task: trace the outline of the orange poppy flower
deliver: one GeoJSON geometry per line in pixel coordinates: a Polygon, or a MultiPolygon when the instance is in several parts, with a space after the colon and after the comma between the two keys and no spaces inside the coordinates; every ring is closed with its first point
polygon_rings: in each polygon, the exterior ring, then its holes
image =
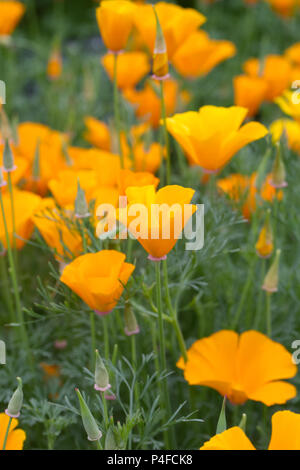
{"type": "Polygon", "coordinates": [[[262,77],[265,81],[267,85],[267,90],[265,96],[265,100],[272,101],[278,96],[282,94],[284,90],[288,87],[291,81],[291,75],[292,69],[288,60],[284,57],[277,55],[267,55],[262,62],[255,58],[251,58],[245,62],[243,68],[246,74],[252,77],[262,77]]]}
{"type": "Polygon", "coordinates": [[[294,92],[289,90],[285,90],[283,94],[274,100],[276,104],[278,104],[282,111],[286,114],[292,117],[297,121],[300,123],[299,97],[299,94],[296,100],[293,99],[293,96],[294,92]]]}
{"type": "Polygon", "coordinates": [[[187,221],[184,212],[185,206],[189,205],[191,209],[190,215],[195,212],[196,206],[191,205],[190,202],[195,192],[193,189],[183,187],[174,185],[170,186],[166,186],[155,192],[155,185],[151,185],[140,187],[129,187],[125,190],[128,202],[127,207],[118,211],[118,220],[126,226],[132,234],[140,243],[149,255],[149,259],[154,260],[163,259],[172,249],[175,245],[187,221]],[[135,220],[136,226],[131,225],[135,220]],[[138,213],[134,212],[136,206],[138,213]],[[162,212],[155,211],[156,208],[162,212]]]}
{"type": "MultiPolygon", "coordinates": [[[[30,192],[20,190],[15,187],[13,191],[14,203],[14,215],[16,231],[16,235],[15,239],[16,243],[16,249],[22,249],[25,243],[31,236],[34,226],[32,220],[33,215],[41,203],[41,198],[37,195],[30,192]]],[[[11,206],[11,200],[9,192],[5,191],[2,196],[6,222],[11,245],[13,242],[13,222],[11,206]]],[[[6,238],[2,212],[0,210],[0,239],[3,245],[7,248],[6,238]]]]}
{"type": "Polygon", "coordinates": [[[59,48],[55,48],[51,53],[47,66],[47,73],[48,77],[52,80],[56,80],[61,76],[62,72],[62,57],[61,52],[59,48]]]}
{"type": "Polygon", "coordinates": [[[272,138],[274,142],[278,142],[284,134],[287,141],[289,147],[296,152],[300,153],[300,121],[295,121],[288,119],[280,119],[273,122],[270,126],[270,131],[272,138]]]}
{"type": "Polygon", "coordinates": [[[44,239],[48,246],[54,250],[55,256],[58,261],[61,261],[66,258],[69,259],[74,256],[78,256],[82,251],[82,240],[79,234],[66,221],[70,216],[65,212],[59,211],[55,204],[54,198],[45,198],[33,216],[32,220],[44,239]]]}
{"type": "Polygon", "coordinates": [[[67,169],[59,172],[56,178],[50,180],[48,186],[57,202],[60,206],[72,208],[74,205],[77,193],[78,185],[78,181],[85,194],[88,203],[92,198],[98,183],[98,176],[96,172],[92,170],[81,170],[67,169]]]}
{"type": "MultiPolygon", "coordinates": [[[[189,8],[183,8],[174,4],[163,2],[157,2],[155,7],[163,32],[166,41],[168,57],[172,60],[173,55],[178,48],[187,37],[207,20],[199,11],[189,8]]],[[[146,45],[151,53],[153,52],[155,43],[156,33],[156,22],[154,13],[151,5],[142,5],[137,8],[134,14],[134,23],[138,32],[141,42],[146,45]]]]}
{"type": "Polygon", "coordinates": [[[294,377],[298,370],[292,360],[292,356],[283,346],[257,331],[252,330],[244,332],[240,335],[234,331],[223,330],[195,342],[187,352],[188,359],[185,364],[183,358],[178,361],[177,366],[184,370],[184,376],[190,385],[200,385],[207,386],[216,390],[222,395],[227,397],[233,404],[243,404],[249,399],[261,402],[268,406],[284,403],[288,400],[296,396],[296,389],[293,385],[282,380],[294,377]]]}
{"type": "MultiPolygon", "coordinates": [[[[300,414],[289,411],[279,411],[273,414],[272,419],[272,432],[268,450],[300,450],[300,414]]],[[[205,443],[199,450],[255,450],[255,449],[251,442],[240,427],[232,427],[223,432],[218,434],[205,443]]]]}
{"type": "Polygon", "coordinates": [[[103,122],[91,116],[86,116],[84,121],[86,128],[84,135],[85,140],[86,140],[94,146],[99,148],[103,150],[110,151],[111,149],[111,141],[110,132],[108,126],[103,122]]]}
{"type": "MultiPolygon", "coordinates": [[[[124,98],[134,106],[136,116],[143,119],[151,124],[155,128],[159,126],[161,115],[161,101],[158,95],[158,91],[156,92],[154,88],[156,82],[153,81],[153,85],[148,82],[142,90],[128,89],[124,90],[124,98]]],[[[178,88],[177,83],[173,80],[166,80],[164,83],[164,93],[167,115],[173,114],[175,110],[178,88]]]]}
{"type": "Polygon", "coordinates": [[[208,74],[213,68],[223,61],[234,56],[236,52],[236,48],[232,42],[228,41],[210,39],[207,33],[203,31],[196,31],[187,38],[176,51],[173,58],[173,64],[177,71],[183,76],[189,78],[194,78],[208,74]]]}
{"type": "MultiPolygon", "coordinates": [[[[5,450],[22,450],[23,446],[26,436],[25,432],[21,429],[15,429],[18,425],[19,421],[13,417],[12,419],[7,439],[6,446],[5,450]]],[[[4,413],[0,413],[0,449],[2,450],[4,442],[6,432],[8,424],[10,417],[4,413]]]]}
{"type": "Polygon", "coordinates": [[[11,35],[25,12],[25,6],[23,3],[16,1],[0,1],[0,36],[6,36],[11,35]]]}
{"type": "Polygon", "coordinates": [[[156,189],[159,183],[159,179],[155,177],[152,173],[148,172],[137,172],[129,170],[121,170],[119,176],[119,187],[120,195],[126,195],[126,189],[131,186],[143,186],[154,185],[155,189],[156,189]]]}
{"type": "Polygon", "coordinates": [[[161,145],[157,143],[152,143],[147,149],[145,144],[142,142],[134,146],[133,150],[134,160],[134,166],[137,171],[144,171],[154,173],[158,170],[161,164],[162,158],[165,153],[164,149],[161,145]]]}
{"type": "Polygon", "coordinates": [[[268,227],[268,225],[264,225],[261,230],[259,236],[258,240],[255,246],[256,250],[257,253],[260,257],[265,258],[269,257],[272,253],[274,248],[273,239],[272,233],[268,227]]]}
{"type": "Polygon", "coordinates": [[[229,108],[213,106],[203,106],[198,112],[192,111],[179,114],[167,119],[167,127],[169,131],[182,147],[185,151],[190,164],[194,165],[198,165],[208,172],[216,172],[225,166],[238,151],[248,144],[265,136],[268,132],[265,126],[257,122],[250,122],[240,127],[247,114],[247,108],[234,106],[229,108]]]}
{"type": "Polygon", "coordinates": [[[135,5],[129,1],[125,0],[104,0],[96,10],[96,16],[100,32],[104,43],[108,50],[115,52],[120,52],[126,46],[133,24],[133,16],[135,8],[135,5]]]}
{"type": "Polygon", "coordinates": [[[266,0],[275,11],[284,17],[288,17],[293,15],[299,5],[299,0],[266,0]]]}
{"type": "Polygon", "coordinates": [[[65,267],[60,280],[69,287],[93,310],[100,315],[104,315],[110,313],[117,303],[135,267],[134,265],[125,262],[125,254],[112,250],[103,250],[97,253],[89,253],[79,257],[65,267]]]}
{"type": "Polygon", "coordinates": [[[263,78],[259,77],[253,77],[246,75],[241,75],[234,77],[233,81],[234,91],[234,102],[236,106],[241,106],[247,108],[248,112],[247,116],[250,117],[255,116],[264,100],[268,86],[266,82],[263,78]]]}
{"type": "MultiPolygon", "coordinates": [[[[117,76],[117,84],[120,89],[135,87],[141,79],[147,75],[150,71],[150,65],[149,60],[147,54],[137,51],[138,52],[125,52],[118,57],[117,76]]],[[[101,62],[107,73],[110,79],[113,81],[114,75],[114,54],[110,53],[105,55],[101,58],[101,62]]]]}
{"type": "Polygon", "coordinates": [[[256,210],[257,204],[262,200],[272,202],[277,195],[278,200],[282,199],[282,191],[276,192],[276,190],[270,183],[271,175],[268,175],[261,187],[259,194],[256,187],[256,180],[257,174],[253,173],[250,177],[239,174],[232,174],[227,177],[218,180],[217,185],[224,192],[232,199],[242,203],[242,212],[245,218],[249,220],[251,216],[256,210]]]}
{"type": "Polygon", "coordinates": [[[300,65],[300,42],[298,42],[287,48],[284,55],[290,62],[296,65],[300,65]]]}

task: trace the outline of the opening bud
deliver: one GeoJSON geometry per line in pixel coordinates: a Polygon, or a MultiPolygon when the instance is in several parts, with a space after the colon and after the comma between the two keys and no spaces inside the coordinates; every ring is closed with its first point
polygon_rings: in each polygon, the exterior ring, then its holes
{"type": "Polygon", "coordinates": [[[18,385],[17,389],[16,389],[11,398],[9,402],[8,407],[5,411],[5,412],[9,417],[13,418],[17,418],[19,417],[23,402],[23,398],[22,381],[20,377],[17,377],[18,385]]]}
{"type": "Polygon", "coordinates": [[[75,389],[79,400],[81,414],[83,425],[87,434],[88,440],[92,441],[96,441],[100,439],[102,437],[102,433],[99,428],[91,412],[81,394],[78,388],[75,389]]]}

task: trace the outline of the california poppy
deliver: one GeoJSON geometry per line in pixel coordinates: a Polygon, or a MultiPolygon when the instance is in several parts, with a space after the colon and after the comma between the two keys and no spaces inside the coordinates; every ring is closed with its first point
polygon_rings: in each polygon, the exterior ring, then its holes
{"type": "Polygon", "coordinates": [[[247,116],[250,117],[255,116],[264,100],[268,86],[265,80],[261,77],[254,77],[246,75],[241,75],[234,77],[233,81],[234,91],[234,102],[236,106],[241,106],[247,108],[248,112],[247,116]]]}
{"type": "Polygon", "coordinates": [[[127,188],[131,186],[141,186],[154,185],[155,189],[159,183],[159,179],[155,177],[152,173],[144,171],[138,172],[124,169],[120,171],[119,178],[119,190],[121,195],[125,195],[127,188]]]}
{"type": "Polygon", "coordinates": [[[94,146],[107,151],[111,151],[111,141],[110,132],[107,124],[91,116],[87,116],[84,120],[86,128],[84,135],[85,140],[86,140],[94,146]]]}
{"type": "Polygon", "coordinates": [[[52,80],[56,80],[61,76],[62,72],[62,57],[60,49],[56,47],[52,50],[48,61],[47,68],[47,73],[48,77],[52,80]]]}
{"type": "Polygon", "coordinates": [[[103,250],[96,253],[90,253],[80,256],[65,267],[60,279],[65,284],[71,289],[93,310],[100,315],[107,315],[116,306],[129,279],[135,268],[134,264],[126,263],[125,260],[126,256],[122,253],[112,250],[103,250]]]}
{"type": "Polygon", "coordinates": [[[296,387],[282,380],[295,376],[297,369],[292,360],[292,356],[283,346],[257,331],[252,330],[244,332],[240,335],[234,331],[222,330],[206,338],[196,341],[187,352],[188,359],[185,364],[182,357],[176,365],[184,371],[184,376],[190,385],[200,385],[207,386],[216,390],[222,395],[227,397],[233,404],[243,404],[249,399],[261,402],[268,406],[276,404],[282,404],[296,395],[296,387]]]}
{"type": "Polygon", "coordinates": [[[293,99],[294,92],[289,90],[285,90],[283,94],[279,96],[274,100],[276,104],[278,104],[282,111],[286,114],[292,117],[296,120],[300,122],[299,98],[299,92],[297,92],[297,98],[295,102],[293,99]]]}
{"type": "MultiPolygon", "coordinates": [[[[25,430],[20,429],[16,429],[19,423],[18,419],[12,418],[8,435],[6,443],[5,450],[22,450],[24,442],[26,438],[25,430]]],[[[10,417],[4,413],[0,413],[0,450],[2,450],[4,443],[5,436],[10,417]]]]}
{"type": "Polygon", "coordinates": [[[278,142],[283,136],[285,140],[286,139],[288,147],[296,152],[300,153],[300,122],[289,119],[280,119],[273,122],[270,126],[270,132],[272,136],[273,142],[278,142]]]}
{"type": "Polygon", "coordinates": [[[11,35],[17,25],[25,12],[25,5],[18,1],[0,1],[0,36],[6,36],[11,35]]]}
{"type": "MultiPolygon", "coordinates": [[[[149,73],[150,69],[150,65],[148,57],[144,52],[136,51],[130,52],[125,52],[118,57],[117,84],[120,89],[135,87],[141,79],[149,73]]],[[[102,56],[101,62],[107,73],[112,82],[114,78],[114,55],[111,53],[102,56]]]]}
{"type": "Polygon", "coordinates": [[[48,186],[59,205],[63,207],[69,206],[69,208],[73,207],[75,202],[77,192],[78,182],[83,190],[88,201],[92,199],[94,191],[95,191],[98,183],[98,176],[96,171],[92,170],[79,170],[69,169],[67,170],[60,171],[56,177],[50,180],[48,186]]]}
{"type": "Polygon", "coordinates": [[[225,166],[238,151],[248,144],[265,136],[268,132],[265,126],[257,122],[250,122],[242,126],[241,125],[247,114],[247,109],[242,107],[234,106],[228,108],[213,106],[203,106],[198,112],[192,111],[179,114],[167,119],[167,127],[169,131],[183,148],[191,165],[198,165],[208,172],[216,172],[225,166]]]}

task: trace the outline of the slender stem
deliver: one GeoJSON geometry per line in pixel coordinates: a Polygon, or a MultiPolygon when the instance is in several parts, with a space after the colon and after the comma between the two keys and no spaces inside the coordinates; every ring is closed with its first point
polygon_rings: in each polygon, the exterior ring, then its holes
{"type": "Polygon", "coordinates": [[[267,336],[271,338],[272,332],[272,328],[271,309],[271,293],[267,292],[266,295],[266,326],[267,336]]]}
{"type": "Polygon", "coordinates": [[[8,172],[8,185],[10,196],[11,205],[12,225],[13,231],[12,244],[14,252],[15,261],[16,267],[17,265],[17,259],[16,240],[16,232],[15,215],[14,198],[12,182],[11,177],[11,172],[8,172]]]}
{"type": "Polygon", "coordinates": [[[164,288],[166,296],[167,303],[170,314],[172,317],[172,324],[174,328],[177,338],[181,352],[185,362],[187,361],[187,353],[185,345],[184,339],[177,316],[177,313],[173,307],[172,304],[170,295],[168,277],[167,260],[164,260],[163,263],[164,284],[164,288]]]}
{"type": "Polygon", "coordinates": [[[103,450],[100,440],[100,439],[97,441],[96,442],[97,450],[103,450]]]}
{"type": "Polygon", "coordinates": [[[103,329],[104,339],[104,343],[105,359],[108,360],[109,358],[109,335],[108,328],[107,319],[104,315],[103,318],[103,329]]]}
{"type": "MultiPolygon", "coordinates": [[[[159,342],[160,364],[160,371],[166,372],[167,368],[166,360],[166,356],[165,339],[163,322],[162,307],[161,282],[160,266],[161,262],[155,262],[156,276],[156,291],[157,301],[159,336],[159,342]]],[[[170,415],[170,403],[168,391],[167,378],[164,378],[161,382],[161,405],[162,409],[166,409],[168,415],[170,415]]],[[[168,450],[169,447],[169,436],[167,430],[163,432],[164,434],[165,445],[168,450]]]]}
{"type": "Polygon", "coordinates": [[[107,406],[107,402],[105,396],[105,392],[102,392],[101,395],[102,395],[103,411],[104,415],[104,419],[106,430],[108,429],[109,423],[108,413],[107,406]]]}
{"type": "MultiPolygon", "coordinates": [[[[137,369],[137,363],[136,344],[136,340],[135,335],[132,335],[131,338],[131,344],[132,362],[132,366],[135,372],[136,373],[137,369]]],[[[135,398],[136,406],[137,410],[139,407],[139,401],[140,403],[139,397],[140,393],[139,386],[137,378],[137,374],[136,374],[134,387],[135,398]]]]}
{"type": "Polygon", "coordinates": [[[84,253],[87,253],[87,243],[85,231],[85,227],[84,218],[79,221],[81,230],[83,246],[83,249],[84,253]]]}
{"type": "Polygon", "coordinates": [[[95,359],[96,341],[95,322],[95,314],[92,310],[90,313],[90,322],[91,340],[91,368],[94,369],[95,365],[95,359]]]}
{"type": "Polygon", "coordinates": [[[121,168],[124,168],[124,159],[122,147],[121,136],[120,110],[119,105],[119,96],[117,80],[117,65],[118,55],[114,53],[114,75],[113,79],[114,83],[114,108],[115,126],[117,131],[118,139],[118,150],[120,157],[121,164],[121,168]]]}
{"type": "Polygon", "coordinates": [[[163,124],[164,134],[167,156],[166,177],[166,184],[168,185],[170,184],[171,172],[170,149],[170,145],[168,132],[167,128],[166,117],[166,109],[164,95],[164,90],[163,81],[160,82],[160,87],[161,107],[163,124]]]}
{"type": "MultiPolygon", "coordinates": [[[[254,329],[258,329],[261,325],[260,324],[262,316],[263,301],[264,297],[264,293],[262,289],[261,288],[258,297],[256,310],[256,314],[253,327],[254,329]]],[[[266,260],[262,258],[261,263],[261,271],[259,280],[260,282],[260,287],[263,283],[264,277],[265,277],[266,265],[266,260]]]]}
{"type": "Polygon", "coordinates": [[[7,269],[4,256],[0,255],[1,276],[1,277],[3,284],[3,288],[2,290],[5,301],[10,313],[10,318],[12,323],[16,322],[15,312],[14,309],[12,299],[10,293],[10,283],[7,274],[7,269]]]}
{"type": "Polygon", "coordinates": [[[6,431],[4,439],[3,447],[2,450],[5,450],[7,442],[7,440],[11,424],[12,420],[12,419],[10,416],[6,431]]]}
{"type": "Polygon", "coordinates": [[[245,284],[244,285],[242,293],[240,299],[231,327],[234,329],[238,326],[239,321],[242,310],[247,299],[248,293],[252,283],[256,261],[256,256],[252,261],[249,268],[248,272],[248,276],[245,284]]]}

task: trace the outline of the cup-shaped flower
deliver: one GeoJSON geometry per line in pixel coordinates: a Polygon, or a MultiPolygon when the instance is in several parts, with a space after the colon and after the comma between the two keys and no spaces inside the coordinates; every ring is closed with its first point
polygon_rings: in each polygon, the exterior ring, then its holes
{"type": "Polygon", "coordinates": [[[268,85],[265,80],[261,77],[254,77],[246,75],[239,75],[233,78],[234,94],[234,102],[236,106],[240,106],[244,107],[248,109],[248,117],[255,116],[259,109],[265,98],[268,85]]]}
{"type": "Polygon", "coordinates": [[[136,6],[131,2],[126,0],[103,0],[96,11],[96,16],[100,32],[104,43],[108,50],[115,52],[120,52],[126,46],[133,24],[133,14],[136,6]]]}
{"type": "Polygon", "coordinates": [[[181,235],[183,229],[188,220],[196,210],[196,206],[190,203],[195,191],[192,189],[174,185],[164,187],[156,192],[154,185],[139,187],[130,187],[126,189],[126,193],[128,204],[126,208],[119,209],[117,217],[122,224],[128,227],[129,231],[140,243],[152,259],[160,259],[166,256],[172,249],[181,235]]]}
{"type": "Polygon", "coordinates": [[[293,363],[291,354],[281,345],[259,332],[252,330],[239,334],[230,330],[223,330],[195,342],[188,351],[188,360],[185,364],[183,358],[178,361],[177,366],[184,370],[184,376],[190,385],[203,385],[217,390],[221,395],[226,396],[233,404],[242,404],[249,399],[261,402],[268,406],[276,404],[282,404],[296,395],[296,389],[293,385],[282,380],[293,377],[297,372],[297,366],[293,363]]]}
{"type": "Polygon", "coordinates": [[[288,147],[294,151],[300,154],[300,122],[290,119],[280,119],[273,122],[270,126],[270,132],[272,135],[272,140],[277,143],[283,137],[287,142],[288,147]]]}
{"type": "MultiPolygon", "coordinates": [[[[150,65],[148,57],[146,53],[139,51],[131,51],[129,52],[125,52],[118,57],[117,84],[120,89],[135,87],[142,78],[149,73],[150,69],[150,65]]],[[[111,53],[102,56],[101,62],[107,73],[112,82],[114,78],[114,55],[111,53]]]]}
{"type": "Polygon", "coordinates": [[[126,263],[124,254],[114,250],[103,250],[96,253],[90,253],[80,256],[65,267],[60,279],[65,284],[71,289],[93,310],[100,315],[108,314],[117,304],[128,281],[135,268],[134,264],[126,263]]]}
{"type": "Polygon", "coordinates": [[[17,25],[24,14],[25,10],[25,5],[18,1],[0,1],[0,36],[7,36],[12,34],[17,25]]]}
{"type": "MultiPolygon", "coordinates": [[[[16,429],[18,425],[18,419],[13,418],[11,422],[5,448],[5,450],[22,450],[24,442],[26,438],[25,430],[20,429],[16,429]]],[[[4,449],[3,448],[5,436],[9,421],[10,417],[4,413],[0,413],[0,450],[4,449]]]]}
{"type": "Polygon", "coordinates": [[[183,148],[191,165],[198,165],[208,172],[216,172],[226,165],[239,150],[248,144],[265,136],[268,132],[265,126],[257,122],[250,122],[242,126],[242,123],[247,114],[247,109],[242,107],[234,106],[229,108],[213,106],[204,106],[197,112],[193,111],[175,115],[167,119],[167,127],[169,131],[183,148]]]}
{"type": "MultiPolygon", "coordinates": [[[[300,414],[286,410],[274,413],[272,417],[272,432],[268,450],[300,450],[300,414]]],[[[200,450],[255,450],[255,448],[244,432],[240,427],[235,426],[213,437],[208,441],[204,443],[200,450]]]]}

